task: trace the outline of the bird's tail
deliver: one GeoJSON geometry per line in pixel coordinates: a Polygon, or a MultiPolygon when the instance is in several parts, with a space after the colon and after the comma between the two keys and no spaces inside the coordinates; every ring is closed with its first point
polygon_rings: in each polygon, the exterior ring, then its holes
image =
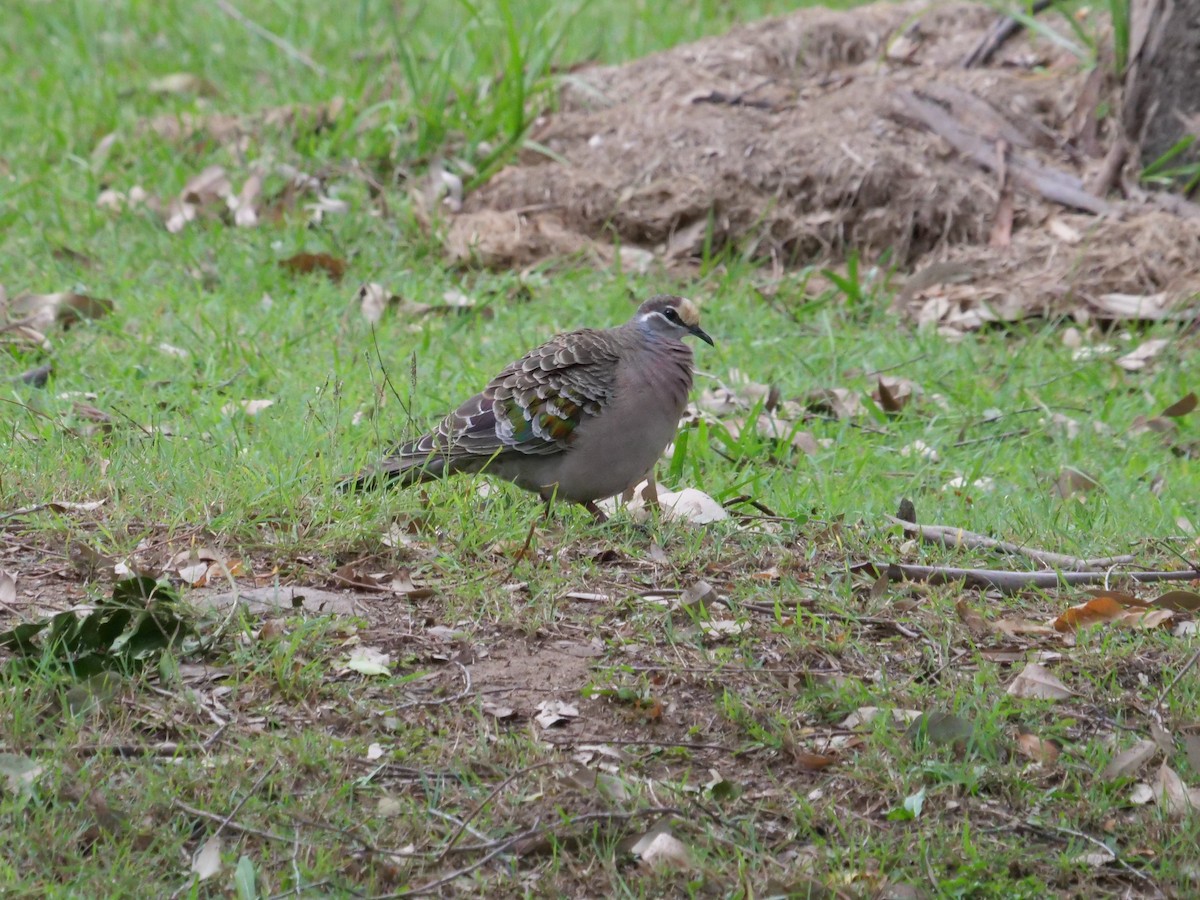
{"type": "Polygon", "coordinates": [[[423,438],[415,442],[398,447],[378,462],[339,482],[338,487],[340,491],[375,489],[387,486],[404,487],[440,478],[454,470],[450,459],[444,452],[432,446],[432,441],[423,438]]]}

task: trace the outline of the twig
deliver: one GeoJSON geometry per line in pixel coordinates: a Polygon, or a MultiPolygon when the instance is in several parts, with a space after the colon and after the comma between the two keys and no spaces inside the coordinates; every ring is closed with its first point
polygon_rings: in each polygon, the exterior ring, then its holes
{"type": "Polygon", "coordinates": [[[301,63],[320,76],[325,77],[326,69],[304,53],[282,38],[250,19],[226,0],[215,0],[215,4],[220,10],[234,19],[256,35],[272,44],[296,61],[301,63]]]}
{"type": "Polygon", "coordinates": [[[1200,658],[1200,649],[1197,649],[1175,676],[1172,680],[1161,692],[1153,705],[1154,709],[1159,710],[1161,706],[1169,694],[1184,675],[1192,669],[1200,658]]]}
{"type": "Polygon", "coordinates": [[[450,852],[463,833],[469,826],[470,821],[507,786],[516,779],[536,770],[558,764],[559,760],[551,760],[538,763],[511,773],[489,792],[487,796],[468,813],[459,824],[458,828],[452,833],[441,853],[437,856],[435,861],[440,861],[450,852]]]}
{"type": "Polygon", "coordinates": [[[1002,541],[952,526],[940,525],[918,525],[886,514],[887,521],[901,526],[906,533],[917,534],[926,542],[939,544],[952,549],[963,547],[970,549],[994,549],[1028,557],[1046,566],[1077,571],[1108,569],[1114,566],[1132,564],[1136,558],[1131,555],[1124,555],[1086,559],[1002,541]]]}
{"type": "Polygon", "coordinates": [[[985,443],[996,442],[1011,438],[1028,436],[1030,433],[1029,429],[1016,429],[1004,433],[976,438],[961,440],[951,445],[955,448],[961,448],[985,443]]]}
{"type": "Polygon", "coordinates": [[[449,697],[427,700],[416,700],[393,707],[393,711],[424,706],[434,706],[448,704],[464,698],[472,692],[472,682],[469,670],[461,663],[454,660],[453,664],[459,668],[463,678],[464,686],[457,694],[449,697]]]}
{"type": "Polygon", "coordinates": [[[293,843],[294,838],[286,837],[270,831],[253,828],[231,820],[226,822],[226,817],[192,806],[176,798],[172,800],[172,806],[192,815],[220,823],[224,823],[224,827],[240,833],[260,837],[264,839],[287,844],[293,843]]]}
{"type": "MultiPolygon", "coordinates": [[[[980,41],[961,63],[962,68],[971,68],[986,65],[1003,44],[1018,33],[1025,26],[1015,18],[1005,16],[993,23],[980,41]]],[[[1054,0],[1035,0],[1028,13],[1034,17],[1052,5],[1054,0]]]]}
{"type": "Polygon", "coordinates": [[[230,825],[233,819],[255,793],[269,775],[273,773],[278,766],[278,760],[274,760],[255,781],[251,787],[228,815],[219,824],[212,837],[218,837],[224,829],[230,825]]]}
{"type": "Polygon", "coordinates": [[[675,747],[696,750],[713,750],[738,755],[752,752],[748,749],[741,749],[719,744],[701,743],[697,742],[648,739],[618,739],[603,737],[583,737],[564,740],[557,740],[543,735],[542,740],[547,743],[557,746],[577,747],[581,745],[597,745],[630,746],[643,745],[649,747],[675,747]]]}
{"type": "Polygon", "coordinates": [[[1127,579],[1136,583],[1147,583],[1200,580],[1200,570],[1170,571],[1141,571],[1117,573],[1099,572],[1054,572],[1042,571],[1032,572],[893,564],[878,566],[869,562],[864,570],[875,573],[875,578],[884,573],[893,581],[924,581],[935,584],[951,583],[961,581],[970,586],[996,589],[1004,593],[1013,593],[1030,588],[1051,588],[1066,585],[1106,584],[1113,580],[1127,579]]]}
{"type": "Polygon", "coordinates": [[[1071,836],[1084,840],[1096,846],[1109,855],[1111,859],[1125,870],[1151,887],[1155,892],[1155,896],[1164,896],[1162,892],[1148,875],[1132,866],[1110,847],[1098,838],[1083,832],[1061,826],[1037,823],[1026,819],[1022,824],[1034,831],[1043,833],[1054,832],[1071,836]]]}
{"type": "Polygon", "coordinates": [[[495,842],[470,848],[479,850],[489,849],[488,853],[471,863],[430,882],[392,894],[376,896],[371,900],[398,900],[405,897],[417,896],[436,892],[457,879],[481,868],[493,859],[517,845],[542,835],[563,825],[576,826],[598,821],[627,821],[648,816],[664,816],[671,815],[683,818],[684,813],[676,807],[652,807],[627,813],[593,813],[570,818],[565,824],[556,821],[543,825],[539,823],[525,831],[495,842]]]}

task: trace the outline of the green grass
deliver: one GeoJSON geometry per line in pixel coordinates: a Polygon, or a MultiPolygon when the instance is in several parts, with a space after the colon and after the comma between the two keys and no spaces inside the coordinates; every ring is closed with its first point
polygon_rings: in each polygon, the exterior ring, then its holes
{"type": "MultiPolygon", "coordinates": [[[[1191,655],[1186,638],[1101,627],[1076,639],[972,637],[954,611],[960,597],[987,618],[1054,616],[1081,596],[1067,589],[1000,598],[950,587],[873,584],[846,564],[862,560],[1021,567],[1024,561],[913,544],[882,519],[908,497],[921,519],[1085,557],[1132,552],[1142,568],[1181,567],[1196,556],[1196,419],[1182,418],[1172,444],[1128,428],[1194,390],[1195,347],[1166,326],[1084,338],[1117,349],[1082,358],[1062,342],[1063,322],[1038,322],[951,339],[905,328],[888,310],[892,290],[861,260],[837,290],[809,295],[806,272],[789,275],[767,301],[755,288],[766,274],[723,255],[688,282],[552,263],[519,275],[449,269],[413,217],[409,195],[436,156],[469,178],[500,165],[575,63],[630,59],[791,5],[701,2],[666,17],[648,3],[595,0],[591,3],[361,4],[342,14],[323,4],[237,3],[242,12],[316,61],[316,72],[207,3],[17,3],[0,21],[8,141],[0,151],[0,281],[10,295],[73,290],[113,300],[113,314],[48,334],[52,351],[6,343],[0,375],[0,514],[48,501],[105,502],[92,512],[49,508],[0,520],[0,570],[17,571],[15,612],[27,617],[111,594],[111,575],[83,583],[78,548],[161,571],[176,551],[209,546],[244,562],[242,583],[335,587],[339,566],[363,575],[405,568],[434,595],[364,594],[353,615],[197,615],[200,632],[220,638],[206,655],[122,679],[88,702],[48,660],[0,674],[0,751],[42,766],[36,777],[0,789],[0,881],[11,896],[379,896],[430,883],[506,849],[453,884],[461,894],[597,896],[867,896],[903,884],[929,896],[1147,895],[1193,891],[1196,819],[1129,803],[1129,783],[1097,777],[1113,753],[1150,734],[1153,702],[1191,655]],[[802,403],[814,389],[848,388],[866,398],[880,373],[912,379],[923,391],[894,416],[873,407],[852,421],[810,411],[797,424],[823,443],[813,457],[708,423],[689,431],[659,476],[728,501],[746,494],[782,518],[777,532],[615,520],[599,528],[575,508],[542,523],[540,503],[510,486],[463,478],[406,492],[339,495],[332,485],[470,394],[516,355],[559,330],[624,321],[635,297],[673,289],[699,300],[717,348],[698,347],[699,391],[742,374],[802,403]],[[319,177],[350,209],[310,225],[302,203],[280,222],[239,229],[211,215],[172,235],[150,211],[97,209],[101,190],[141,188],[166,202],[208,164],[225,165],[239,190],[253,161],[285,162],[319,177]],[[327,130],[250,128],[244,146],[161,139],[138,125],[150,116],[242,114],[286,104],[322,104],[342,96],[346,110],[327,130]],[[850,736],[838,723],[864,706],[953,714],[972,728],[967,742],[920,742],[882,717],[850,736]],[[473,312],[416,319],[391,309],[373,332],[356,310],[360,283],[377,281],[409,301],[436,303],[450,289],[472,298],[473,312]],[[687,871],[646,870],[628,850],[667,809],[693,860],[687,871]],[[1004,688],[1038,649],[1078,696],[1057,703],[1010,698],[1004,688]],[[644,594],[686,588],[700,578],[729,598],[728,609],[663,607],[644,594]],[[287,272],[277,262],[304,250],[347,260],[344,281],[287,272]],[[1064,745],[1058,763],[1038,768],[1013,750],[1018,728],[1064,745]],[[392,677],[362,677],[344,665],[359,643],[390,654],[392,677]],[[224,870],[191,887],[191,855],[219,831],[224,870]],[[542,699],[569,700],[582,715],[566,728],[544,730],[530,719],[542,699]],[[188,71],[216,87],[212,96],[150,92],[155,78],[188,71]],[[1173,340],[1145,371],[1124,372],[1114,358],[1155,336],[1173,340]],[[1086,470],[1100,487],[1064,501],[1051,488],[1064,465],[1086,470]],[[55,370],[44,390],[7,381],[49,358],[55,370]],[[709,615],[733,617],[745,630],[716,640],[703,633],[709,615]],[[1088,866],[1099,840],[1125,863],[1088,866]],[[513,558],[536,520],[533,559],[513,558]],[[938,451],[937,460],[900,452],[918,440],[938,451]],[[275,404],[251,417],[236,405],[265,398],[275,404]],[[924,789],[919,816],[895,813],[924,789]],[[946,488],[955,477],[993,487],[946,488]],[[108,414],[98,426],[79,403],[108,414]],[[92,151],[115,131],[107,157],[92,151]],[[405,540],[383,542],[395,522],[405,540]]],[[[1187,676],[1166,697],[1163,724],[1179,742],[1136,776],[1148,780],[1164,758],[1190,786],[1200,778],[1182,743],[1200,696],[1187,676]]]]}

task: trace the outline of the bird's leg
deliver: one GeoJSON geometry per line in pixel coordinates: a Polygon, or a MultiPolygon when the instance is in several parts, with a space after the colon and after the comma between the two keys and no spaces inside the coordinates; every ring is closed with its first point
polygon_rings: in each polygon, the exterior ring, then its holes
{"type": "Polygon", "coordinates": [[[527,558],[530,553],[538,519],[535,517],[531,522],[526,538],[521,548],[513,558],[513,566],[510,570],[509,576],[510,578],[516,567],[522,560],[527,558]]]}
{"type": "Polygon", "coordinates": [[[645,488],[641,492],[642,498],[647,508],[660,509],[655,472],[655,468],[653,465],[644,478],[647,483],[645,488]]]}
{"type": "Polygon", "coordinates": [[[602,523],[608,520],[607,514],[602,510],[598,506],[595,502],[589,500],[583,504],[584,508],[592,515],[597,523],[602,523]]]}

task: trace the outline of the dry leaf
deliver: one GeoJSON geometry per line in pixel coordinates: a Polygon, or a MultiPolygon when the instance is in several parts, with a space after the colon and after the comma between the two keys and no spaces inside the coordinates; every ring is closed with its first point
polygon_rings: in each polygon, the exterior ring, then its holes
{"type": "Polygon", "coordinates": [[[1144,342],[1133,351],[1117,359],[1116,364],[1127,371],[1137,371],[1145,368],[1156,355],[1169,345],[1169,341],[1165,339],[1152,339],[1144,342]]]}
{"type": "Polygon", "coordinates": [[[1109,781],[1133,775],[1154,756],[1159,749],[1155,741],[1146,739],[1119,753],[1107,764],[1100,774],[1101,779],[1109,781]]]}
{"type": "MultiPolygon", "coordinates": [[[[54,293],[41,295],[25,294],[14,298],[10,307],[12,313],[22,318],[22,326],[44,334],[57,323],[65,330],[84,319],[99,319],[113,311],[113,304],[110,300],[73,293],[54,293]]],[[[43,342],[45,336],[38,335],[43,342]]]]}
{"type": "Polygon", "coordinates": [[[842,388],[820,389],[810,392],[805,399],[806,406],[812,411],[832,414],[839,419],[847,419],[859,417],[865,413],[865,409],[858,394],[848,389],[842,388]]]}
{"type": "Polygon", "coordinates": [[[954,605],[959,618],[971,634],[978,637],[990,633],[991,628],[986,620],[976,611],[972,609],[965,598],[959,598],[954,605]]]}
{"type": "Polygon", "coordinates": [[[227,201],[233,216],[235,227],[252,227],[258,224],[258,213],[255,205],[259,198],[263,185],[263,177],[261,173],[255,172],[248,177],[237,197],[230,197],[227,201]]]}
{"type": "Polygon", "coordinates": [[[1073,467],[1064,467],[1060,472],[1054,487],[1055,494],[1063,499],[1067,499],[1077,494],[1091,491],[1099,487],[1099,482],[1091,476],[1073,467]]]}
{"type": "Polygon", "coordinates": [[[1043,699],[1060,700],[1072,696],[1073,692],[1061,681],[1041,665],[1036,663],[1029,663],[1010,684],[1006,693],[1012,696],[1028,699],[1043,699]]]}
{"type": "Polygon", "coordinates": [[[264,410],[274,405],[275,401],[268,399],[257,399],[255,400],[245,400],[237,402],[233,402],[223,405],[221,410],[223,415],[232,415],[240,411],[251,417],[256,416],[264,410]]]}
{"type": "Polygon", "coordinates": [[[686,846],[675,837],[667,833],[663,833],[656,836],[640,853],[641,860],[643,864],[652,868],[665,868],[679,870],[684,870],[690,867],[691,861],[686,846]]]}
{"type": "Polygon", "coordinates": [[[1086,603],[1069,608],[1054,621],[1054,628],[1060,632],[1067,632],[1103,622],[1111,622],[1128,627],[1147,629],[1163,626],[1174,616],[1168,608],[1147,609],[1143,603],[1131,597],[1132,604],[1123,603],[1113,593],[1092,598],[1086,603]]]}
{"type": "Polygon", "coordinates": [[[347,266],[346,261],[326,253],[300,253],[279,262],[280,267],[297,274],[309,274],[315,272],[322,272],[335,282],[340,281],[346,272],[347,266]]]}
{"type": "Polygon", "coordinates": [[[1054,628],[1044,623],[1022,618],[1002,618],[992,622],[991,627],[994,631],[1011,636],[1030,635],[1050,635],[1056,633],[1054,628]]]}
{"type": "Polygon", "coordinates": [[[372,325],[378,324],[381,320],[388,304],[393,298],[382,285],[375,283],[366,283],[360,287],[357,297],[363,318],[372,325]]]}
{"type": "Polygon", "coordinates": [[[578,709],[573,705],[564,701],[556,700],[548,700],[538,704],[537,708],[538,712],[535,719],[542,728],[546,729],[566,723],[579,716],[578,709]]]}
{"type": "Polygon", "coordinates": [[[193,857],[191,871],[201,882],[219,873],[221,869],[221,837],[214,834],[208,838],[193,857]]]}
{"type": "Polygon", "coordinates": [[[181,72],[170,74],[153,79],[147,83],[146,88],[148,92],[156,94],[192,94],[206,96],[213,96],[219,93],[212,83],[205,79],[192,73],[181,72]]]}
{"type": "Polygon", "coordinates": [[[1200,594],[1184,590],[1173,590],[1165,593],[1153,601],[1150,605],[1157,608],[1186,612],[1194,612],[1200,609],[1200,594]]]}
{"type": "Polygon", "coordinates": [[[1162,411],[1159,415],[1165,418],[1179,418],[1184,416],[1195,410],[1198,404],[1198,398],[1196,392],[1190,392],[1189,394],[1172,404],[1162,411]]]}
{"type": "Polygon", "coordinates": [[[1055,741],[1041,738],[1028,732],[1020,732],[1016,739],[1016,745],[1017,751],[1026,757],[1042,765],[1051,765],[1056,762],[1061,752],[1061,746],[1055,741]]]}
{"type": "Polygon", "coordinates": [[[1188,788],[1180,776],[1164,762],[1159,768],[1153,785],[1157,799],[1172,817],[1182,817],[1191,813],[1200,806],[1200,791],[1188,788]]]}
{"type": "Polygon", "coordinates": [[[913,382],[907,379],[886,376],[882,376],[877,379],[876,387],[872,394],[873,399],[884,412],[891,413],[896,413],[902,410],[916,394],[920,394],[920,388],[913,382]]]}
{"type": "Polygon", "coordinates": [[[890,716],[894,724],[907,725],[924,715],[921,711],[908,709],[892,709],[873,707],[861,707],[847,716],[837,727],[844,729],[854,729],[859,728],[872,722],[881,715],[890,716]]]}

